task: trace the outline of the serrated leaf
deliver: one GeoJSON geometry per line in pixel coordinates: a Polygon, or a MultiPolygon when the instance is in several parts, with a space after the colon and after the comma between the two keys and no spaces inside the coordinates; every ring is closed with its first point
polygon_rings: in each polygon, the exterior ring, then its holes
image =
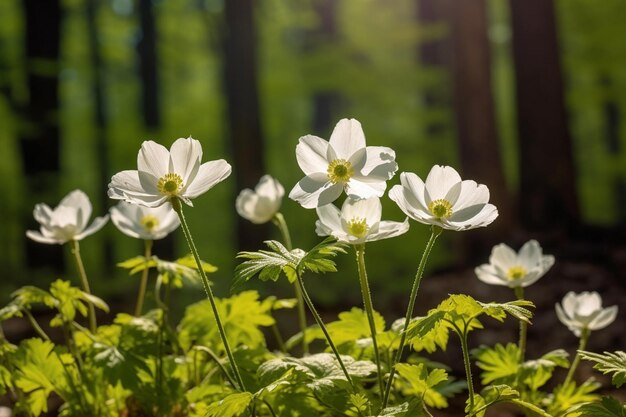
{"type": "Polygon", "coordinates": [[[626,417],[626,404],[621,404],[617,399],[610,397],[602,397],[602,401],[583,405],[577,410],[578,416],[591,417],[626,417]]]}
{"type": "MultiPolygon", "coordinates": [[[[332,339],[337,346],[347,342],[354,341],[358,339],[366,337],[371,339],[371,333],[369,328],[369,324],[366,313],[361,309],[354,307],[349,312],[341,312],[338,316],[339,320],[332,322],[327,325],[327,329],[330,334],[332,339]]],[[[376,329],[385,329],[385,320],[378,312],[374,311],[374,320],[376,329]]]]}
{"type": "Polygon", "coordinates": [[[612,374],[612,383],[619,389],[626,381],[626,352],[621,351],[611,352],[605,352],[602,354],[584,351],[579,351],[581,358],[595,362],[594,368],[600,371],[604,374],[612,374]]]}
{"type": "Polygon", "coordinates": [[[601,385],[593,380],[589,380],[578,386],[573,381],[566,385],[561,385],[556,388],[547,409],[547,413],[554,415],[560,415],[563,413],[575,410],[583,404],[595,401],[599,399],[599,395],[592,393],[599,389],[601,385]]]}
{"type": "Polygon", "coordinates": [[[212,403],[207,409],[206,413],[206,417],[236,417],[244,413],[255,397],[249,392],[237,392],[239,393],[234,393],[227,396],[223,399],[217,402],[212,403]]]}
{"type": "Polygon", "coordinates": [[[32,286],[23,286],[11,294],[15,303],[21,307],[28,308],[33,304],[43,304],[49,307],[55,307],[56,302],[53,296],[48,292],[42,289],[32,286]]]}
{"type": "MultiPolygon", "coordinates": [[[[197,269],[197,264],[194,257],[190,253],[184,257],[177,259],[175,263],[186,267],[195,270],[197,269]]],[[[205,261],[201,261],[202,268],[205,273],[215,273],[218,269],[217,267],[205,261]]]]}
{"type": "Polygon", "coordinates": [[[411,344],[412,348],[417,351],[425,350],[430,353],[434,352],[438,347],[443,350],[446,349],[449,337],[450,324],[444,321],[446,312],[434,309],[429,312],[427,316],[413,319],[407,329],[407,342],[411,344]]]}
{"type": "Polygon", "coordinates": [[[493,382],[500,383],[512,383],[519,369],[519,348],[514,343],[510,343],[505,346],[497,344],[493,347],[482,346],[472,352],[477,361],[476,364],[484,372],[481,372],[481,382],[484,386],[493,382]]]}
{"type": "Polygon", "coordinates": [[[380,414],[377,414],[378,417],[426,417],[427,415],[424,411],[422,401],[415,399],[409,402],[405,402],[397,406],[389,407],[382,410],[380,414]]]}
{"type": "Polygon", "coordinates": [[[443,408],[448,406],[447,399],[435,389],[437,385],[447,380],[448,376],[446,371],[442,369],[435,369],[429,372],[424,364],[415,365],[403,363],[398,363],[395,367],[398,373],[408,384],[404,386],[402,390],[405,395],[414,395],[422,399],[429,406],[437,408],[443,408]]]}

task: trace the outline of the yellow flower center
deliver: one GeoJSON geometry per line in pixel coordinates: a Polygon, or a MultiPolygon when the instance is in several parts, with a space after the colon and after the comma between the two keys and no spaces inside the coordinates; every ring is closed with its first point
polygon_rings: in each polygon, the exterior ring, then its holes
{"type": "Polygon", "coordinates": [[[160,223],[158,218],[152,215],[146,215],[141,218],[140,223],[144,228],[146,231],[150,232],[152,231],[159,226],[159,222],[160,223]]]}
{"type": "Polygon", "coordinates": [[[431,201],[428,205],[428,209],[436,218],[441,219],[446,219],[450,217],[453,213],[452,208],[452,204],[448,201],[444,199],[439,199],[431,201]]]}
{"type": "Polygon", "coordinates": [[[365,219],[361,218],[352,218],[348,223],[348,232],[352,235],[358,238],[362,238],[366,236],[368,232],[369,228],[367,224],[365,219]]]}
{"type": "Polygon", "coordinates": [[[328,178],[333,184],[340,183],[344,184],[348,182],[354,173],[351,162],[347,161],[343,159],[335,159],[328,164],[327,174],[328,178]]]}
{"type": "Polygon", "coordinates": [[[522,278],[527,275],[527,271],[524,267],[520,266],[512,266],[507,272],[507,278],[510,280],[517,280],[522,278]]]}
{"type": "Polygon", "coordinates": [[[158,182],[157,187],[160,193],[165,195],[174,196],[178,194],[183,187],[183,180],[178,174],[174,173],[168,173],[159,179],[158,182]]]}

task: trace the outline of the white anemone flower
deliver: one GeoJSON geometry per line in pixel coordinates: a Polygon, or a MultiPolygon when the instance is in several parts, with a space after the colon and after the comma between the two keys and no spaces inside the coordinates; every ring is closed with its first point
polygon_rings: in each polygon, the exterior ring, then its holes
{"type": "Polygon", "coordinates": [[[403,222],[387,221],[381,221],[382,206],[379,197],[373,197],[366,199],[355,199],[348,197],[340,210],[332,204],[316,208],[319,219],[316,223],[316,233],[320,236],[332,235],[341,242],[356,245],[371,241],[375,241],[398,236],[408,231],[409,227],[408,218],[403,222]]]}
{"type": "Polygon", "coordinates": [[[281,205],[284,194],[284,189],[280,183],[270,175],[264,175],[256,186],[254,190],[249,189],[245,189],[240,192],[236,200],[236,210],[240,216],[256,224],[262,224],[270,221],[279,210],[281,205]]]}
{"type": "Polygon", "coordinates": [[[151,207],[159,207],[174,198],[178,198],[191,206],[191,200],[207,191],[230,175],[232,167],[224,160],[215,160],[201,164],[202,148],[199,141],[190,137],[177,139],[172,145],[169,151],[163,146],[152,141],[143,142],[137,158],[138,170],[128,170],[117,173],[111,178],[108,194],[110,198],[124,200],[130,203],[151,207]]]}
{"type": "Polygon", "coordinates": [[[136,205],[124,202],[120,202],[117,206],[111,208],[110,213],[111,219],[115,226],[123,233],[131,237],[146,240],[156,240],[163,239],[180,225],[179,217],[169,204],[154,208],[136,205]]]}
{"type": "Polygon", "coordinates": [[[312,135],[301,137],[296,148],[296,156],[298,164],[306,176],[299,181],[288,196],[307,209],[323,206],[336,200],[344,190],[352,198],[382,197],[386,188],[386,181],[393,177],[398,167],[395,161],[395,152],[387,147],[367,146],[361,125],[356,119],[342,119],[337,124],[328,141],[312,135]]]}
{"type": "Polygon", "coordinates": [[[27,231],[26,234],[29,238],[40,243],[51,244],[63,244],[70,241],[78,241],[100,230],[106,223],[108,219],[108,215],[95,218],[93,222],[88,226],[89,219],[92,212],[92,206],[86,194],[80,190],[74,190],[64,197],[61,201],[58,206],[52,209],[47,205],[43,203],[37,204],[34,209],[33,214],[35,219],[40,225],[40,231],[27,231]]]}
{"type": "Polygon", "coordinates": [[[576,336],[580,336],[583,330],[596,330],[604,328],[613,322],[616,318],[618,310],[618,306],[613,306],[602,309],[602,300],[600,296],[597,292],[583,292],[579,294],[572,292],[568,292],[562,300],[562,305],[558,303],[555,305],[557,316],[562,323],[568,327],[576,336]]]}
{"type": "Polygon", "coordinates": [[[524,244],[518,253],[504,243],[494,246],[489,259],[489,264],[484,264],[474,269],[475,273],[480,280],[488,284],[507,286],[511,288],[526,287],[532,284],[538,280],[551,268],[555,261],[554,255],[543,255],[541,245],[535,240],[530,240],[524,244]]]}
{"type": "Polygon", "coordinates": [[[459,231],[486,226],[493,222],[498,215],[498,211],[494,205],[488,203],[490,195],[487,187],[472,180],[463,180],[453,167],[434,165],[430,171],[424,183],[415,173],[404,172],[400,175],[401,185],[395,185],[389,192],[389,197],[396,202],[403,212],[411,218],[421,223],[439,226],[444,229],[459,231]]]}

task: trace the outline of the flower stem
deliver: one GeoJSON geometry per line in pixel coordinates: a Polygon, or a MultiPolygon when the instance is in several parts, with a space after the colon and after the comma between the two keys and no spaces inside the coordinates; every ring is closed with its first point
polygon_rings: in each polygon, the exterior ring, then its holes
{"type": "MultiPolygon", "coordinates": [[[[306,334],[306,328],[307,328],[305,307],[302,294],[298,285],[294,281],[294,289],[297,301],[298,320],[300,329],[302,336],[302,345],[303,355],[309,355],[309,349],[306,334]]],[[[278,227],[282,236],[286,248],[291,251],[293,249],[290,235],[288,227],[283,215],[279,212],[274,215],[273,223],[278,227]]]]}
{"type": "Polygon", "coordinates": [[[393,380],[395,373],[395,366],[401,359],[406,340],[406,333],[411,317],[412,317],[417,294],[423,274],[426,263],[430,253],[438,236],[442,233],[443,229],[437,226],[432,226],[431,230],[431,234],[423,253],[418,267],[409,298],[409,301],[405,317],[405,320],[401,334],[401,340],[393,362],[390,365],[390,374],[386,386],[382,406],[383,410],[387,406],[391,389],[393,384],[393,380]]]}
{"type": "Polygon", "coordinates": [[[355,393],[357,392],[356,388],[347,370],[335,345],[330,336],[324,323],[316,309],[305,288],[302,277],[299,273],[297,282],[303,296],[305,302],[313,316],[316,322],[323,332],[330,347],[336,357],[339,364],[347,380],[355,393]]]}
{"type": "Polygon", "coordinates": [[[590,334],[590,330],[587,328],[583,328],[581,333],[578,350],[565,379],[563,386],[567,386],[573,379],[576,370],[580,362],[581,358],[579,351],[585,350],[590,334]]]}
{"type": "Polygon", "coordinates": [[[200,258],[189,229],[183,213],[181,201],[177,198],[172,198],[171,203],[173,208],[179,217],[183,231],[189,247],[196,262],[197,268],[201,278],[204,289],[211,306],[218,329],[225,350],[230,362],[230,365],[241,390],[245,392],[245,387],[240,372],[236,363],[228,341],[226,336],[210,285],[209,281],[202,266],[202,262],[200,258]]]}
{"type": "Polygon", "coordinates": [[[40,338],[44,339],[42,340],[50,341],[50,338],[40,326],[29,310],[25,308],[21,309],[27,317],[29,321],[33,328],[40,338]]]}
{"type": "Polygon", "coordinates": [[[357,263],[359,275],[359,280],[364,306],[367,316],[372,338],[375,360],[377,368],[377,375],[380,393],[382,394],[384,390],[384,386],[382,376],[380,353],[378,348],[377,337],[377,333],[374,319],[373,306],[369,284],[365,264],[365,244],[355,245],[357,257],[357,263]]]}
{"type": "Polygon", "coordinates": [[[148,263],[151,253],[153,242],[152,240],[144,240],[144,252],[145,264],[144,269],[141,276],[136,305],[135,312],[135,316],[141,316],[142,313],[144,300],[146,291],[149,272],[148,263]]]}
{"type": "MultiPolygon", "coordinates": [[[[75,240],[71,240],[71,251],[74,256],[84,293],[91,295],[91,291],[82,259],[80,253],[80,249],[79,242],[75,240]]],[[[90,302],[88,302],[88,315],[90,330],[94,334],[96,331],[97,325],[96,320],[95,309],[94,305],[90,302]]]]}
{"type": "Polygon", "coordinates": [[[461,341],[461,345],[463,356],[464,363],[467,382],[468,388],[469,401],[470,405],[469,410],[470,414],[474,408],[474,391],[469,353],[467,337],[467,332],[462,332],[462,335],[460,332],[459,334],[461,341]]]}
{"type": "MultiPolygon", "coordinates": [[[[525,359],[525,355],[527,336],[527,327],[528,325],[526,321],[520,320],[519,335],[519,345],[518,343],[519,350],[519,364],[523,363],[525,359]]],[[[523,287],[515,287],[515,294],[518,300],[524,300],[524,291],[523,287]]]]}

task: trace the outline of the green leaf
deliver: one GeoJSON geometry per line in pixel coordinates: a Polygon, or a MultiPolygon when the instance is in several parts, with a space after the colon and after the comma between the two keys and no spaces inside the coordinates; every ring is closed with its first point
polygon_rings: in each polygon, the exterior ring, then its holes
{"type": "Polygon", "coordinates": [[[403,363],[400,363],[395,366],[399,376],[409,383],[402,388],[404,395],[414,395],[422,399],[429,406],[439,408],[444,408],[449,405],[445,397],[435,389],[441,383],[447,381],[448,377],[447,372],[442,369],[434,369],[430,373],[424,364],[415,365],[403,363]]]}
{"type": "Polygon", "coordinates": [[[48,292],[39,288],[31,286],[25,286],[12,293],[12,296],[16,304],[23,308],[30,308],[31,305],[36,304],[43,304],[52,308],[56,305],[56,301],[52,295],[48,292]]]}
{"type": "Polygon", "coordinates": [[[450,324],[445,321],[446,313],[435,309],[429,312],[427,316],[413,319],[410,323],[407,329],[407,340],[412,346],[414,350],[418,351],[425,350],[430,353],[434,352],[438,347],[443,350],[446,349],[449,337],[450,324]]]}
{"type": "Polygon", "coordinates": [[[621,404],[617,399],[610,397],[603,397],[601,401],[583,405],[577,410],[578,416],[591,417],[626,417],[626,404],[621,404]]]}
{"type": "Polygon", "coordinates": [[[599,399],[599,395],[592,393],[601,387],[601,385],[593,380],[589,380],[578,386],[573,382],[566,385],[559,385],[554,391],[552,399],[548,405],[547,412],[553,415],[561,415],[564,413],[574,411],[583,404],[595,401],[599,399]]]}
{"type": "Polygon", "coordinates": [[[223,399],[217,402],[212,403],[208,408],[206,413],[206,417],[234,417],[239,416],[244,413],[255,397],[249,392],[241,392],[239,393],[234,393],[227,396],[223,399]]]}
{"type": "Polygon", "coordinates": [[[529,360],[524,362],[521,367],[521,376],[522,380],[531,390],[536,391],[546,383],[552,376],[554,370],[557,366],[564,367],[569,367],[569,362],[567,359],[568,353],[561,349],[547,353],[540,358],[535,360],[529,360]]]}
{"type": "MultiPolygon", "coordinates": [[[[232,346],[244,344],[251,348],[265,345],[265,339],[260,327],[269,327],[275,322],[271,314],[272,303],[263,303],[258,300],[259,294],[255,291],[245,291],[228,298],[215,300],[217,309],[224,323],[225,332],[232,346]]],[[[180,344],[183,349],[188,350],[195,344],[208,346],[215,352],[223,351],[223,347],[209,300],[204,300],[187,307],[185,314],[178,327],[180,344]]]]}
{"type": "Polygon", "coordinates": [[[600,371],[604,374],[613,374],[612,378],[612,382],[618,389],[626,382],[626,352],[621,351],[611,352],[605,352],[602,354],[585,351],[579,351],[582,359],[589,360],[595,362],[594,368],[600,371]]]}
{"type": "MultiPolygon", "coordinates": [[[[190,253],[184,257],[177,259],[175,263],[188,268],[195,270],[197,270],[197,264],[194,257],[190,253]]],[[[204,261],[201,261],[202,268],[205,273],[215,273],[218,269],[217,267],[204,261]]]]}
{"type": "Polygon", "coordinates": [[[485,400],[482,396],[478,394],[474,394],[473,399],[473,408],[469,397],[466,401],[465,411],[469,416],[476,417],[483,417],[485,414],[487,406],[488,406],[485,400]]]}
{"type": "MultiPolygon", "coordinates": [[[[371,338],[367,314],[361,309],[354,307],[348,312],[341,312],[338,316],[339,320],[332,322],[327,325],[327,329],[330,334],[332,339],[337,346],[347,342],[351,342],[364,337],[371,338]]],[[[385,329],[385,320],[378,312],[374,311],[374,320],[376,329],[385,329]]],[[[317,332],[320,338],[325,338],[321,332],[317,332]]]]}
{"type": "Polygon", "coordinates": [[[409,402],[405,402],[397,406],[389,407],[385,408],[376,416],[383,417],[426,417],[427,415],[423,408],[423,404],[421,400],[414,399],[409,402]]]}
{"type": "Polygon", "coordinates": [[[472,353],[476,360],[476,365],[484,371],[481,374],[481,382],[484,386],[493,382],[512,384],[519,369],[519,349],[516,344],[510,343],[505,346],[497,343],[493,348],[485,346],[475,349],[472,353]]]}
{"type": "Polygon", "coordinates": [[[368,398],[363,394],[361,393],[357,393],[359,394],[350,394],[350,403],[356,408],[357,412],[362,412],[366,411],[367,407],[367,405],[369,402],[368,398]]]}

